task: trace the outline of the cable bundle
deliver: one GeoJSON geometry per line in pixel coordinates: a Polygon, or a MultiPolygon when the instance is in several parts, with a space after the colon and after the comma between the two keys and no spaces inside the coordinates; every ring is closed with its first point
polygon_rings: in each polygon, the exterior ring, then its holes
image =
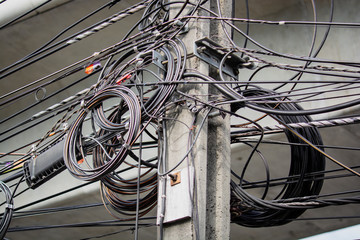
{"type": "MultiPolygon", "coordinates": [[[[27,66],[82,40],[145,8],[141,18],[117,44],[101,49],[96,49],[95,53],[57,71],[1,96],[0,106],[8,106],[12,103],[41,90],[45,93],[47,87],[92,66],[106,62],[102,68],[92,72],[84,71],[88,75],[40,99],[36,97],[36,102],[5,118],[0,122],[6,122],[27,111],[31,108],[101,71],[96,84],[26,119],[3,131],[0,135],[5,135],[16,129],[15,133],[4,137],[1,141],[5,141],[65,111],[67,112],[44,137],[2,155],[7,156],[33,144],[42,144],[38,148],[23,154],[21,161],[8,161],[0,174],[16,170],[22,162],[52,146],[48,138],[67,132],[63,154],[68,170],[77,178],[91,182],[100,181],[102,200],[108,211],[117,218],[120,214],[137,221],[156,205],[158,176],[156,168],[161,176],[170,172],[166,167],[161,171],[157,168],[166,157],[166,146],[161,146],[165,141],[167,130],[158,128],[167,121],[179,121],[166,111],[189,101],[187,106],[193,117],[194,125],[187,126],[190,132],[198,133],[189,139],[189,148],[174,169],[185,159],[191,158],[197,137],[206,126],[208,117],[228,114],[234,117],[244,117],[256,127],[232,134],[232,142],[240,142],[254,148],[241,174],[234,173],[235,180],[231,182],[231,205],[232,221],[244,226],[257,227],[280,225],[291,221],[301,215],[306,209],[331,205],[359,203],[359,196],[330,199],[322,199],[326,194],[319,195],[326,174],[334,170],[325,170],[325,156],[332,160],[322,151],[324,147],[319,133],[315,127],[320,122],[311,122],[310,115],[334,111],[354,106],[360,103],[356,89],[359,82],[359,63],[355,61],[324,60],[316,57],[329,36],[330,26],[346,26],[359,27],[358,23],[332,23],[334,6],[331,0],[329,22],[317,22],[315,2],[312,2],[314,17],[311,21],[272,21],[223,17],[218,3],[218,9],[214,6],[210,9],[204,8],[207,1],[179,2],[144,0],[70,36],[54,42],[61,35],[102,9],[115,5],[118,1],[109,2],[65,29],[43,46],[11,65],[0,70],[1,78],[7,77],[27,66]],[[273,128],[259,125],[257,121],[239,115],[235,112],[243,106],[270,116],[282,125],[277,131],[284,131],[288,142],[277,143],[291,145],[290,167],[287,176],[280,179],[271,179],[269,173],[266,180],[258,182],[249,182],[244,176],[255,152],[266,162],[258,148],[263,141],[264,130],[274,133],[273,128]],[[214,52],[206,48],[196,48],[196,52],[202,52],[215,62],[219,72],[211,71],[210,76],[197,72],[197,65],[186,68],[185,64],[195,51],[186,48],[180,37],[193,22],[217,21],[244,37],[245,43],[241,47],[226,30],[224,36],[208,36],[220,39],[227,38],[228,42],[209,46],[214,52]],[[308,54],[297,55],[278,52],[261,44],[249,35],[249,24],[297,25],[314,26],[313,37],[308,54]],[[328,102],[328,106],[303,110],[298,104],[328,99],[341,101],[328,102]],[[285,81],[280,75],[275,82],[269,77],[255,79],[259,73],[270,69],[286,73],[285,81]],[[211,90],[200,97],[187,89],[199,88],[200,84],[209,84],[220,91],[215,92],[211,90]],[[251,188],[264,187],[262,198],[254,197],[245,190],[251,188]],[[239,69],[251,68],[257,64],[262,65],[248,77],[247,73],[239,72],[240,83],[236,77],[239,69]],[[327,29],[319,46],[316,32],[319,25],[326,25],[327,29]],[[277,196],[272,198],[268,197],[270,187],[284,184],[277,196]],[[256,145],[251,144],[254,139],[243,139],[243,131],[248,131],[248,136],[261,135],[256,145]],[[162,148],[150,159],[143,150],[152,147],[155,153],[159,143],[162,148]],[[58,128],[67,124],[74,114],[79,114],[68,130],[58,128]],[[242,32],[234,23],[247,23],[246,33],[242,32]],[[200,125],[196,125],[200,111],[207,112],[200,125]],[[232,77],[224,77],[227,67],[233,68],[232,77]],[[304,74],[317,75],[321,78],[301,79],[304,74]],[[237,55],[241,55],[241,64],[232,64],[231,59],[238,59],[237,55]],[[221,107],[232,102],[230,111],[221,107]],[[164,130],[163,140],[155,135],[164,130]],[[288,71],[296,72],[288,79],[288,71]],[[309,83],[315,83],[317,88],[309,87],[309,83]],[[290,129],[297,124],[297,132],[290,129]],[[249,40],[253,49],[246,47],[249,40]],[[332,77],[337,79],[323,79],[323,76],[332,77]],[[181,89],[176,89],[180,83],[184,83],[181,89]],[[113,106],[105,108],[108,102],[113,106]],[[155,127],[151,133],[149,126],[155,127]],[[32,121],[32,126],[25,126],[32,121]]],[[[3,180],[11,181],[21,176],[21,171],[3,180]]],[[[353,170],[347,175],[328,176],[336,178],[360,174],[353,170]]],[[[335,171],[352,170],[344,164],[335,171]]],[[[358,149],[344,146],[353,151],[358,149]]],[[[165,191],[161,198],[165,201],[165,191]]],[[[4,226],[11,220],[5,220],[4,226]]]]}
{"type": "MultiPolygon", "coordinates": [[[[295,145],[298,143],[303,143],[302,139],[285,129],[285,134],[289,142],[295,144],[291,146],[291,152],[290,167],[286,182],[279,194],[273,199],[279,202],[294,198],[303,198],[304,200],[309,196],[315,196],[319,194],[323,183],[323,174],[321,173],[325,168],[325,157],[310,146],[295,145]]],[[[232,195],[232,206],[233,216],[232,221],[241,225],[252,227],[259,227],[279,225],[285,224],[298,217],[306,210],[306,206],[290,206],[274,203],[273,200],[266,200],[255,197],[246,192],[241,186],[232,181],[231,183],[232,195]]],[[[283,102],[272,92],[261,89],[247,89],[242,92],[244,97],[251,99],[251,97],[268,96],[275,95],[272,100],[279,101],[279,104],[273,103],[264,104],[263,107],[272,109],[274,108],[280,111],[291,111],[302,110],[301,107],[294,103],[289,103],[283,102]]],[[[313,127],[298,129],[298,133],[315,145],[322,145],[322,139],[317,129],[313,127]]],[[[304,115],[292,116],[281,115],[273,117],[286,123],[309,122],[311,118],[304,115]]],[[[238,177],[238,175],[234,174],[242,182],[244,179],[238,177]]],[[[269,181],[266,188],[268,187],[269,181]]]]}
{"type": "Polygon", "coordinates": [[[9,188],[4,182],[0,181],[0,188],[1,192],[5,195],[6,203],[5,210],[2,216],[1,222],[0,225],[0,239],[3,239],[6,233],[11,221],[14,209],[13,204],[13,200],[11,192],[9,188]]]}
{"type": "MultiPolygon", "coordinates": [[[[108,60],[101,73],[98,82],[94,88],[95,95],[82,104],[81,111],[69,130],[64,149],[64,160],[71,174],[80,179],[90,181],[100,180],[102,197],[105,206],[112,215],[117,216],[114,212],[129,216],[133,216],[138,209],[138,215],[142,215],[148,212],[157,204],[157,173],[151,170],[157,168],[157,164],[151,163],[156,157],[146,160],[134,153],[132,147],[139,137],[145,133],[152,139],[157,141],[156,137],[151,134],[147,128],[153,123],[157,124],[158,118],[163,115],[165,104],[176,88],[175,84],[163,84],[150,88],[146,88],[142,85],[147,82],[143,74],[149,74],[160,82],[175,82],[180,80],[185,69],[186,55],[185,45],[178,38],[162,40],[155,36],[153,38],[123,52],[119,58],[111,63],[112,55],[108,60]],[[148,168],[145,173],[139,174],[138,178],[127,180],[116,173],[118,167],[123,163],[136,167],[126,159],[127,155],[138,162],[138,168],[142,165],[148,168]],[[120,103],[107,118],[102,102],[111,98],[120,98],[120,103]],[[90,115],[92,132],[90,135],[83,132],[85,128],[83,122],[88,115],[90,115]],[[128,196],[140,193],[142,199],[128,199],[128,196]],[[150,67],[153,63],[158,69],[158,73],[154,72],[150,67]],[[93,161],[89,161],[91,156],[93,161]]],[[[164,35],[173,33],[177,28],[165,31],[164,35]]],[[[143,144],[141,139],[139,145],[143,144]]]]}
{"type": "MultiPolygon", "coordinates": [[[[111,174],[104,178],[101,183],[101,192],[104,205],[111,214],[111,209],[123,215],[132,216],[136,215],[137,207],[136,209],[137,200],[136,198],[128,199],[127,196],[136,195],[138,186],[137,183],[137,178],[133,179],[127,180],[116,174],[111,174]]],[[[143,216],[156,206],[157,202],[157,174],[151,171],[151,169],[140,176],[140,180],[139,191],[143,195],[139,200],[139,216],[143,216]]],[[[111,215],[115,216],[114,214],[111,215]]]]}
{"type": "Polygon", "coordinates": [[[64,160],[67,167],[71,174],[79,179],[91,181],[97,180],[116,169],[124,160],[139,131],[141,112],[139,103],[135,94],[130,89],[120,86],[110,86],[98,92],[86,103],[69,130],[65,143],[64,152],[64,160]],[[91,110],[93,118],[93,130],[96,130],[94,124],[101,128],[101,131],[93,136],[83,137],[82,131],[83,121],[91,110]],[[110,118],[106,118],[102,106],[102,101],[106,100],[112,98],[120,98],[120,103],[119,108],[115,113],[110,115],[110,118]],[[94,155],[93,166],[87,160],[86,155],[92,151],[94,155]],[[81,164],[84,160],[87,168],[82,167],[81,164]],[[126,112],[130,115],[123,118],[126,112]]]}

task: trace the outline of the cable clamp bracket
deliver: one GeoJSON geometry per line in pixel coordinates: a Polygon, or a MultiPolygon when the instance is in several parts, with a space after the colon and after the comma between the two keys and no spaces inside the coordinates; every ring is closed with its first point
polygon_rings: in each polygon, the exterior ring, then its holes
{"type": "Polygon", "coordinates": [[[161,70],[166,71],[166,69],[163,63],[165,62],[165,57],[158,52],[154,50],[152,50],[152,63],[154,64],[161,69],[161,70]]]}
{"type": "MultiPolygon", "coordinates": [[[[208,38],[203,38],[194,42],[194,54],[200,59],[218,69],[220,68],[220,64],[229,50],[208,38]]],[[[222,68],[223,72],[229,76],[238,79],[239,69],[244,68],[254,69],[254,64],[249,64],[249,59],[238,57],[236,54],[232,53],[227,56],[227,58],[224,62],[224,66],[222,68]]]]}

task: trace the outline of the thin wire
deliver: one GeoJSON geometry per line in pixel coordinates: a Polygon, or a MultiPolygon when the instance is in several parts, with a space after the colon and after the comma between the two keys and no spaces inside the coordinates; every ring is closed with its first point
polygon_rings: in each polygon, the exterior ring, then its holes
{"type": "MultiPolygon", "coordinates": [[[[22,18],[27,15],[45,5],[52,1],[53,0],[48,0],[35,7],[31,9],[23,14],[22,14],[14,19],[0,26],[0,30],[4,29],[5,28],[11,24],[22,18]]],[[[4,2],[3,0],[0,4],[4,2]]]]}
{"type": "Polygon", "coordinates": [[[278,122],[284,125],[287,129],[288,130],[294,134],[307,144],[323,155],[327,157],[327,158],[348,171],[359,177],[360,177],[360,173],[357,172],[350,168],[344,164],[340,162],[326,153],[324,151],[317,147],[312,143],[308,140],[302,136],[297,132],[291,128],[289,126],[279,119],[273,116],[278,122]]]}

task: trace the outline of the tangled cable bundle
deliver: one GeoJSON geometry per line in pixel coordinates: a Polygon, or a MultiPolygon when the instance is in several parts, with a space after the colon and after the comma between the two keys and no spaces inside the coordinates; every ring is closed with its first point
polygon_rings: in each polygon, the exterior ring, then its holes
{"type": "Polygon", "coordinates": [[[135,217],[137,210],[139,215],[139,216],[143,216],[156,206],[157,202],[157,176],[156,171],[151,173],[151,169],[145,173],[140,176],[140,194],[144,195],[139,200],[139,208],[137,209],[137,198],[128,199],[127,196],[136,195],[138,186],[137,183],[137,179],[131,179],[129,180],[123,179],[119,176],[115,175],[105,177],[102,181],[101,186],[101,192],[104,205],[107,209],[113,216],[117,217],[117,215],[112,213],[111,209],[118,213],[122,215],[135,217]],[[150,174],[147,178],[146,176],[150,174]]]}
{"type": "MultiPolygon", "coordinates": [[[[278,204],[289,199],[299,199],[299,201],[305,201],[307,197],[313,197],[319,195],[323,182],[324,173],[320,173],[325,169],[325,157],[321,153],[309,146],[301,146],[295,145],[304,141],[288,130],[283,131],[291,144],[291,149],[290,168],[288,173],[288,177],[279,194],[272,200],[265,200],[266,195],[270,182],[266,182],[265,192],[261,199],[251,195],[244,190],[241,183],[239,186],[232,179],[231,183],[232,195],[232,221],[244,226],[255,227],[272,226],[286,224],[301,215],[305,210],[299,205],[278,204]]],[[[252,97],[267,96],[275,96],[271,99],[280,102],[278,103],[259,104],[263,107],[280,111],[291,111],[302,110],[302,108],[294,103],[286,103],[281,99],[277,98],[275,93],[261,89],[246,89],[241,94],[250,101],[252,97]]],[[[313,127],[300,129],[297,132],[303,137],[315,145],[322,145],[322,139],[317,129],[313,127]]],[[[311,118],[305,115],[291,116],[285,115],[273,116],[273,118],[282,120],[285,124],[303,122],[305,123],[311,121],[311,118]]],[[[247,164],[252,160],[249,158],[240,177],[236,174],[232,174],[239,179],[242,184],[243,179],[247,164]]],[[[251,185],[251,181],[246,183],[251,185]]]]}
{"type": "MultiPolygon", "coordinates": [[[[308,209],[335,205],[360,203],[359,190],[355,188],[342,192],[320,193],[324,182],[329,178],[358,177],[360,165],[351,166],[336,160],[325,151],[327,147],[335,149],[359,151],[358,146],[325,146],[317,128],[360,123],[360,116],[348,116],[343,118],[312,120],[312,115],[338,111],[359,105],[360,62],[353,60],[323,59],[317,57],[329,38],[330,30],[340,26],[358,28],[360,24],[355,22],[333,22],[334,0],[329,5],[328,22],[318,22],[316,8],[317,2],[311,0],[313,16],[304,11],[305,21],[273,21],[250,19],[249,1],[245,0],[246,18],[223,16],[220,0],[209,5],[207,0],[181,1],[143,0],[67,37],[61,35],[99,12],[114,6],[120,1],[111,1],[85,16],[65,29],[41,47],[8,66],[0,69],[0,79],[11,77],[14,73],[94,34],[100,34],[103,29],[140,11],[139,20],[112,46],[95,44],[94,53],[59,70],[0,96],[0,107],[9,107],[14,101],[21,103],[32,93],[36,101],[0,120],[0,124],[21,119],[0,133],[1,142],[11,140],[26,131],[59,115],[64,114],[43,136],[0,155],[8,160],[1,162],[0,176],[17,171],[0,182],[0,189],[5,195],[8,206],[12,206],[13,198],[10,189],[4,184],[23,176],[21,164],[27,170],[34,166],[36,157],[51,156],[64,139],[63,157],[56,156],[61,164],[45,170],[50,173],[37,176],[37,186],[46,182],[51,174],[66,168],[75,178],[87,181],[83,186],[99,181],[103,204],[110,214],[120,221],[134,220],[137,232],[142,217],[153,209],[161,198],[158,217],[161,234],[166,215],[167,181],[176,179],[172,172],[187,164],[195,166],[187,181],[194,186],[191,193],[193,222],[195,231],[199,228],[196,200],[200,184],[197,167],[204,162],[196,157],[211,154],[213,128],[224,123],[220,117],[248,122],[230,126],[229,141],[250,148],[250,154],[240,169],[232,169],[230,214],[232,222],[249,227],[266,227],[282,225],[294,220],[308,209]],[[305,30],[313,35],[309,46],[297,46],[300,53],[296,54],[270,40],[263,46],[259,40],[260,28],[252,33],[251,28],[261,25],[265,34],[273,33],[265,26],[270,25],[280,31],[297,25],[296,34],[305,30]],[[264,143],[289,145],[289,159],[283,159],[285,167],[274,172],[285,176],[277,178],[270,174],[271,165],[262,149],[264,143]],[[46,100],[73,88],[85,79],[93,84],[71,96],[60,97],[61,101],[25,118],[20,116],[46,100]],[[257,159],[262,159],[266,177],[253,182],[249,169],[257,159]],[[174,136],[187,144],[179,152],[182,156],[172,156],[173,133],[178,134],[178,128],[184,130],[181,137],[174,136]],[[53,92],[54,85],[73,75],[77,78],[85,68],[86,75],[53,92]],[[264,139],[265,134],[280,133],[286,135],[286,140],[264,139]],[[14,161],[13,155],[31,146],[30,150],[14,161]],[[325,157],[341,167],[336,169],[330,164],[325,166],[325,157]],[[206,30],[197,35],[192,32],[200,29],[203,22],[206,30]],[[185,39],[189,29],[190,35],[200,39],[185,39]],[[263,116],[253,120],[252,111],[263,116]],[[197,155],[198,148],[206,145],[206,149],[197,155]],[[325,31],[318,31],[318,26],[323,26],[325,31]],[[279,125],[268,126],[275,120],[279,125]],[[45,96],[39,98],[40,89],[45,96]],[[327,105],[317,105],[318,100],[327,105]],[[209,30],[210,36],[202,36],[209,30]],[[261,196],[254,194],[258,189],[261,196]]],[[[2,216],[0,237],[4,237],[14,209],[7,206],[2,216]]],[[[30,170],[25,181],[32,186],[30,170]]],[[[40,214],[48,211],[35,211],[28,214],[40,214]]],[[[261,168],[255,168],[258,174],[261,168]]]]}
{"type": "Polygon", "coordinates": [[[146,133],[154,140],[158,141],[145,127],[163,114],[164,104],[176,89],[176,85],[170,84],[159,85],[144,91],[142,75],[146,72],[160,81],[169,82],[179,81],[185,69],[186,55],[185,45],[178,39],[165,41],[144,43],[126,52],[117,60],[110,64],[111,58],[107,61],[109,65],[105,66],[95,90],[95,94],[83,105],[78,117],[69,130],[64,150],[64,157],[66,165],[71,173],[79,179],[90,181],[101,180],[101,192],[104,205],[113,216],[118,217],[113,211],[128,216],[134,216],[137,210],[141,217],[157,205],[157,173],[151,169],[157,168],[157,164],[150,161],[157,160],[157,156],[147,160],[142,159],[130,149],[141,134],[146,133]],[[116,169],[123,163],[130,164],[125,160],[128,155],[143,166],[150,169],[138,177],[139,185],[136,184],[136,179],[128,180],[116,173],[116,169]],[[121,99],[118,107],[106,118],[102,102],[116,96],[121,99]],[[86,137],[82,136],[83,122],[89,112],[91,113],[92,129],[93,133],[86,137]],[[147,67],[155,61],[159,62],[157,66],[164,74],[163,79],[147,67]],[[137,194],[137,190],[143,195],[139,201],[139,208],[136,207],[137,199],[127,199],[127,196],[137,194]],[[93,165],[87,164],[86,155],[92,153],[93,165]],[[158,67],[166,60],[166,69],[158,67]],[[131,88],[120,86],[126,82],[131,88]],[[136,90],[139,98],[130,88],[136,90]],[[124,117],[127,113],[130,116],[124,117]],[[82,167],[85,163],[86,168],[82,167]]]}
{"type": "Polygon", "coordinates": [[[136,96],[130,89],[122,86],[110,86],[99,91],[88,101],[84,104],[83,108],[69,130],[65,143],[64,152],[64,161],[71,174],[79,179],[91,181],[97,180],[103,177],[107,174],[115,170],[124,160],[128,152],[137,136],[140,125],[140,118],[141,114],[140,105],[136,96]],[[97,135],[84,138],[82,134],[82,128],[84,119],[91,110],[94,121],[102,130],[97,135]],[[123,102],[121,102],[118,109],[115,114],[110,115],[110,119],[106,118],[101,105],[102,101],[115,97],[120,98],[123,102]],[[92,151],[94,155],[93,166],[87,162],[86,155],[92,151]],[[80,166],[83,161],[87,168],[80,166]],[[130,116],[123,117],[126,112],[130,116]],[[84,139],[90,139],[87,141],[84,139]]]}

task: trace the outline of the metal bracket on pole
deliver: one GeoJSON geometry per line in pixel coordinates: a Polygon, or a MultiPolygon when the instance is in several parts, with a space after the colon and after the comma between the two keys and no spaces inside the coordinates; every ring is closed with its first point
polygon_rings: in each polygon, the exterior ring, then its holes
{"type": "Polygon", "coordinates": [[[191,218],[192,214],[193,203],[192,200],[194,184],[194,169],[191,165],[187,167],[173,172],[168,175],[168,181],[166,181],[166,186],[159,184],[159,192],[162,192],[163,188],[166,187],[166,196],[159,195],[158,203],[160,206],[158,207],[157,222],[158,226],[160,223],[160,218],[164,217],[163,223],[169,223],[179,221],[184,219],[191,218]],[[164,208],[165,212],[164,216],[161,216],[161,209],[164,208]],[[165,207],[160,205],[165,203],[165,207]],[[164,201],[160,198],[165,198],[165,201],[164,201]]]}
{"type": "MultiPolygon", "coordinates": [[[[225,48],[213,41],[208,38],[202,38],[202,39],[195,41],[194,48],[194,54],[202,60],[214,67],[219,68],[220,64],[222,60],[226,54],[225,48]]],[[[247,68],[252,69],[256,66],[253,63],[249,62],[249,59],[239,57],[234,54],[230,54],[225,61],[225,64],[222,69],[224,73],[236,79],[239,72],[238,69],[243,68],[247,68]]]]}
{"type": "Polygon", "coordinates": [[[164,68],[163,62],[165,61],[165,57],[160,54],[160,53],[154,50],[152,52],[152,59],[154,64],[161,69],[161,70],[166,71],[165,66],[164,68]]]}

